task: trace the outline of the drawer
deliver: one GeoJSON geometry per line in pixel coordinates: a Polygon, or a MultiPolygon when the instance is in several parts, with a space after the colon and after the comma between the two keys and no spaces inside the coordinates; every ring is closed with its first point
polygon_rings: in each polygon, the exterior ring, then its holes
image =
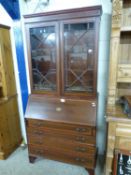
{"type": "Polygon", "coordinates": [[[122,65],[118,65],[118,80],[116,81],[121,82],[130,82],[131,80],[131,65],[126,65],[122,64],[124,65],[120,64],[122,65]]]}
{"type": "Polygon", "coordinates": [[[94,136],[89,136],[80,134],[82,133],[76,134],[76,133],[74,134],[65,132],[62,130],[48,129],[42,130],[31,128],[27,128],[27,132],[28,142],[33,142],[34,144],[34,141],[39,143],[39,142],[43,141],[47,139],[48,140],[50,138],[54,138],[54,140],[60,140],[58,139],[62,140],[61,139],[67,142],[76,143],[86,143],[90,145],[96,145],[96,137],[94,136]]]}
{"type": "Polygon", "coordinates": [[[70,163],[83,166],[87,168],[93,168],[95,167],[96,155],[97,154],[93,155],[89,155],[88,158],[86,155],[85,157],[80,155],[71,154],[70,152],[67,152],[59,150],[52,150],[48,148],[49,149],[45,148],[41,148],[41,149],[31,145],[29,145],[29,154],[31,155],[40,156],[54,160],[60,161],[68,163],[70,163]]]}
{"type": "Polygon", "coordinates": [[[95,146],[83,143],[79,143],[70,141],[63,138],[60,139],[59,137],[44,136],[40,137],[35,137],[29,136],[28,139],[28,144],[31,145],[35,145],[39,148],[47,147],[48,148],[53,149],[57,149],[70,152],[75,152],[75,154],[82,154],[87,156],[88,154],[92,155],[90,154],[94,155],[96,151],[96,147],[95,146]]]}
{"type": "Polygon", "coordinates": [[[78,134],[81,133],[85,135],[91,136],[95,136],[96,134],[96,128],[92,126],[83,125],[73,124],[64,123],[58,122],[54,122],[39,120],[30,119],[26,120],[26,124],[28,128],[29,127],[35,128],[41,130],[50,129],[57,130],[61,130],[62,133],[62,131],[65,132],[70,132],[78,134]]]}
{"type": "Polygon", "coordinates": [[[130,152],[131,148],[131,137],[126,137],[128,138],[122,137],[116,137],[115,144],[115,148],[126,150],[129,150],[130,152]]]}
{"type": "Polygon", "coordinates": [[[131,124],[118,123],[116,129],[116,136],[118,136],[128,138],[130,137],[131,139],[131,124]]]}

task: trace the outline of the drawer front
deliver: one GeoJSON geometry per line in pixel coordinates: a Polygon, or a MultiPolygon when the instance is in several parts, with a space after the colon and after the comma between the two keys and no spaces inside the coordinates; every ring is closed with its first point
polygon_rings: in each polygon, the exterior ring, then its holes
{"type": "Polygon", "coordinates": [[[126,150],[129,150],[130,152],[131,148],[131,137],[126,137],[128,138],[122,137],[116,137],[115,146],[115,148],[126,150]]]}
{"type": "Polygon", "coordinates": [[[60,138],[55,136],[53,137],[49,136],[45,136],[39,137],[41,136],[35,137],[31,135],[29,136],[28,137],[28,144],[31,145],[35,145],[40,148],[46,147],[52,149],[57,149],[65,151],[75,152],[75,154],[92,155],[94,155],[96,151],[96,150],[95,146],[90,145],[88,144],[82,143],[78,143],[70,141],[64,138],[60,138]]]}
{"type": "Polygon", "coordinates": [[[81,165],[87,168],[93,168],[95,167],[95,163],[96,155],[91,155],[84,157],[80,155],[76,155],[69,153],[71,152],[66,152],[59,150],[52,150],[48,148],[49,149],[45,148],[39,148],[32,145],[29,145],[29,154],[32,155],[45,157],[51,159],[65,162],[74,164],[79,165],[81,165]]]}
{"type": "Polygon", "coordinates": [[[62,130],[47,129],[43,130],[36,129],[29,127],[31,128],[27,128],[28,143],[29,142],[33,143],[36,142],[40,143],[47,139],[48,140],[50,138],[54,138],[54,140],[58,140],[58,139],[62,140],[60,139],[67,141],[65,142],[81,143],[86,143],[90,145],[96,145],[96,138],[95,136],[91,136],[83,135],[82,133],[76,134],[76,133],[74,134],[65,132],[62,130]]]}
{"type": "Polygon", "coordinates": [[[116,136],[120,137],[118,136],[122,137],[126,137],[124,138],[129,137],[131,137],[131,124],[118,123],[116,127],[116,136]]]}
{"type": "Polygon", "coordinates": [[[116,81],[121,82],[130,82],[131,80],[131,65],[119,65],[118,68],[118,80],[116,81]]]}
{"type": "Polygon", "coordinates": [[[27,127],[30,127],[35,128],[41,130],[49,129],[50,128],[55,130],[59,130],[59,129],[64,131],[65,132],[71,132],[76,134],[80,134],[80,133],[84,135],[93,136],[97,135],[96,134],[96,128],[91,126],[82,125],[74,124],[70,124],[57,122],[53,122],[40,120],[29,119],[27,120],[26,121],[27,127]]]}

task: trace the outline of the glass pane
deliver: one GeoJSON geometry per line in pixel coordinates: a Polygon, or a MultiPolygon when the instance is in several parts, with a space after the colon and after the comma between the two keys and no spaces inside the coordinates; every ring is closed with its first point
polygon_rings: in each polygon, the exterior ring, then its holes
{"type": "Polygon", "coordinates": [[[65,78],[64,83],[65,85],[64,90],[68,92],[74,91],[77,92],[93,92],[93,75],[94,69],[93,71],[94,59],[94,32],[94,26],[95,28],[93,21],[88,23],[64,24],[64,64],[65,78]]]}
{"type": "Polygon", "coordinates": [[[31,28],[30,30],[31,48],[32,66],[33,84],[33,89],[38,90],[44,90],[51,91],[56,90],[56,42],[55,27],[53,26],[49,26],[47,27],[31,28]]]}

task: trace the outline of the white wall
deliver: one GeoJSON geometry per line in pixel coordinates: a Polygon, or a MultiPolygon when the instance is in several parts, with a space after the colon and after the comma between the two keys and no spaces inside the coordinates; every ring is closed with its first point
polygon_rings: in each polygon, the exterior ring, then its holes
{"type": "MultiPolygon", "coordinates": [[[[108,73],[109,53],[109,49],[110,33],[111,13],[112,7],[111,0],[69,0],[69,3],[68,0],[50,0],[50,2],[48,6],[44,8],[42,7],[36,9],[37,4],[39,0],[33,0],[31,4],[31,0],[26,4],[21,1],[20,0],[22,14],[26,14],[33,13],[50,11],[66,9],[73,8],[90,6],[97,5],[102,5],[103,13],[101,19],[100,31],[99,44],[99,52],[98,71],[98,90],[99,96],[97,124],[98,131],[97,138],[97,144],[99,148],[99,153],[103,154],[103,152],[105,149],[106,126],[105,119],[104,120],[105,111],[105,105],[107,93],[107,85],[108,73]]],[[[25,51],[26,61],[26,68],[28,69],[26,52],[25,51]]],[[[30,93],[29,78],[29,74],[28,76],[28,81],[29,91],[30,93]]],[[[24,38],[24,42],[25,49],[26,51],[26,43],[24,38]]],[[[23,34],[24,32],[24,24],[23,26],[23,34]]]]}
{"type": "Polygon", "coordinates": [[[65,9],[81,7],[97,5],[102,5],[103,11],[105,13],[109,13],[110,15],[111,11],[111,3],[110,1],[112,0],[76,0],[78,1],[74,0],[50,0],[49,5],[46,7],[45,8],[41,6],[41,7],[36,9],[36,7],[38,4],[39,0],[33,0],[26,3],[24,3],[24,2],[20,0],[21,6],[21,10],[23,14],[28,14],[40,12],[45,11],[43,12],[47,11],[51,11],[65,9]]]}
{"type": "Polygon", "coordinates": [[[22,108],[21,90],[20,89],[19,76],[18,67],[16,53],[15,46],[15,42],[13,28],[14,23],[10,16],[8,14],[5,10],[1,4],[0,5],[0,24],[1,24],[11,27],[10,33],[11,37],[12,52],[13,56],[14,69],[16,81],[16,85],[18,96],[18,101],[20,116],[21,127],[23,138],[26,138],[25,131],[24,116],[22,108]]]}
{"type": "Polygon", "coordinates": [[[12,20],[5,10],[1,4],[0,5],[0,24],[7,25],[7,26],[11,26],[13,22],[12,20]]]}

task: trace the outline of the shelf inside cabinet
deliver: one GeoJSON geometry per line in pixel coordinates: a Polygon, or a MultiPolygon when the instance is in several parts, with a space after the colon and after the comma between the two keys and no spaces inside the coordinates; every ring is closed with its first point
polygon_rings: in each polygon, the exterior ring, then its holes
{"type": "Polygon", "coordinates": [[[121,64],[131,64],[131,32],[127,31],[128,32],[121,32],[120,39],[119,51],[119,55],[118,58],[119,58],[118,63],[121,64]]]}
{"type": "Polygon", "coordinates": [[[120,97],[122,96],[131,94],[131,83],[117,83],[117,96],[120,97]]]}
{"type": "Polygon", "coordinates": [[[131,32],[131,26],[122,26],[121,28],[121,32],[131,32]]]}
{"type": "Polygon", "coordinates": [[[123,27],[127,26],[131,26],[131,1],[129,0],[123,0],[123,5],[122,18],[122,25],[123,27]]]}
{"type": "Polygon", "coordinates": [[[131,81],[131,64],[119,64],[118,67],[118,71],[117,82],[119,82],[130,83],[131,81]]]}

